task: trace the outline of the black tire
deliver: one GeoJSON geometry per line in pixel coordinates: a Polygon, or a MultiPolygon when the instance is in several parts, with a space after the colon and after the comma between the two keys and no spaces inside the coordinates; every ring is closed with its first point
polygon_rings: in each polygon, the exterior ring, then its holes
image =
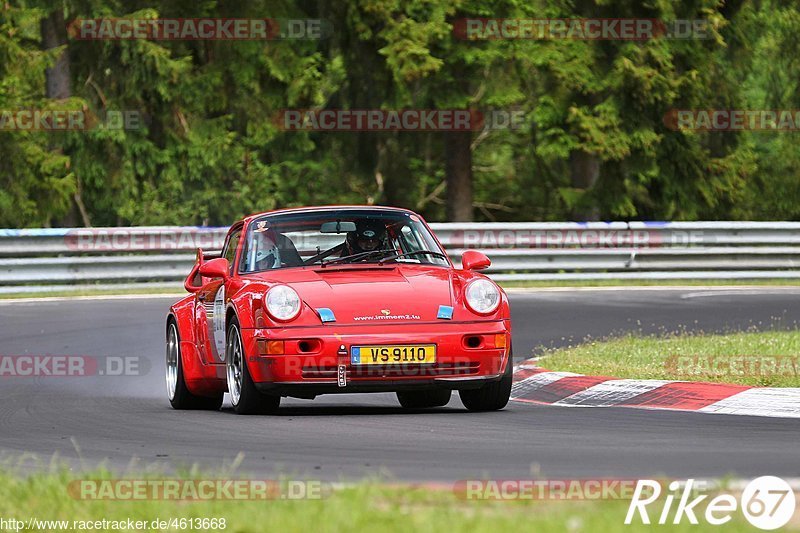
{"type": "Polygon", "coordinates": [[[229,326],[226,338],[226,350],[225,354],[226,368],[226,374],[228,378],[229,393],[234,411],[239,415],[272,414],[277,412],[281,400],[280,396],[263,394],[257,390],[250,376],[247,363],[247,359],[241,339],[241,332],[238,320],[234,317],[229,326]],[[235,351],[238,347],[240,357],[239,375],[230,373],[235,368],[236,360],[235,351]],[[238,396],[232,386],[232,380],[238,379],[239,387],[238,396]]]}
{"type": "Polygon", "coordinates": [[[167,337],[166,342],[168,374],[167,379],[168,398],[172,407],[177,410],[208,410],[215,411],[220,409],[223,399],[223,393],[210,397],[196,395],[190,392],[185,382],[183,370],[182,354],[180,348],[180,334],[175,321],[171,318],[167,324],[167,337]],[[177,374],[174,378],[170,377],[169,372],[170,360],[174,358],[175,369],[177,374]],[[174,394],[170,397],[172,393],[169,382],[172,378],[173,380],[175,389],[174,394]],[[176,353],[171,355],[170,350],[173,349],[171,342],[171,336],[174,336],[173,342],[176,353]]]}
{"type": "Polygon", "coordinates": [[[471,411],[491,411],[503,409],[507,404],[509,400],[511,391],[513,375],[513,361],[511,358],[511,351],[509,348],[509,360],[506,368],[500,380],[484,386],[478,389],[464,390],[459,390],[459,395],[462,402],[467,409],[471,411]]]}
{"type": "Polygon", "coordinates": [[[451,398],[452,391],[448,389],[433,389],[431,390],[409,391],[397,392],[397,398],[402,407],[412,409],[441,407],[447,405],[451,398]]]}

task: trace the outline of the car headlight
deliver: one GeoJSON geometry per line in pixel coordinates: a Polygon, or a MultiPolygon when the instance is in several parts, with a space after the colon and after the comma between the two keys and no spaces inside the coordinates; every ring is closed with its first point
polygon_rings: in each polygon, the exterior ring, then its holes
{"type": "Polygon", "coordinates": [[[267,310],[272,317],[280,321],[288,321],[296,318],[300,311],[301,307],[301,301],[299,296],[295,290],[288,286],[284,285],[276,285],[267,291],[266,298],[266,306],[267,310]]]}
{"type": "Polygon", "coordinates": [[[497,308],[500,302],[500,292],[493,282],[483,279],[479,279],[468,283],[465,291],[466,301],[469,307],[474,311],[480,314],[488,314],[494,312],[497,308]]]}

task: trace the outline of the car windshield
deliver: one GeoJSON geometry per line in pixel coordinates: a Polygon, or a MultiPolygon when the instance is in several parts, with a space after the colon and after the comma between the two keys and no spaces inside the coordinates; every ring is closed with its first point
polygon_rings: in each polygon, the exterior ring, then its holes
{"type": "Polygon", "coordinates": [[[369,209],[330,210],[291,212],[266,215],[253,221],[249,226],[240,264],[240,271],[246,273],[258,272],[273,269],[312,266],[324,267],[330,264],[397,263],[426,264],[442,266],[449,266],[449,262],[430,232],[418,216],[407,212],[369,209]]]}

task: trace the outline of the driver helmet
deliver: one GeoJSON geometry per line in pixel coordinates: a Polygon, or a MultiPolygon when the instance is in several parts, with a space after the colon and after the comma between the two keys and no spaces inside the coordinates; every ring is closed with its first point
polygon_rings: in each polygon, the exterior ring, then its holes
{"type": "Polygon", "coordinates": [[[367,252],[379,249],[384,243],[386,232],[386,226],[381,222],[376,220],[366,219],[356,221],[356,231],[348,233],[347,241],[350,251],[354,254],[363,252],[367,252]]]}
{"type": "Polygon", "coordinates": [[[255,263],[258,270],[277,268],[281,266],[280,252],[276,242],[277,241],[274,230],[267,228],[257,228],[254,232],[254,242],[253,250],[255,263]]]}

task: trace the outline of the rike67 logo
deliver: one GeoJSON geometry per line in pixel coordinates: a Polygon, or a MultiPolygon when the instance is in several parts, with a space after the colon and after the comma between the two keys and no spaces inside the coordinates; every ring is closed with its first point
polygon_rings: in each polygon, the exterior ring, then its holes
{"type": "Polygon", "coordinates": [[[667,495],[662,499],[662,485],[656,480],[638,480],[624,523],[631,524],[640,520],[643,524],[680,524],[686,522],[696,525],[702,520],[711,525],[721,525],[729,522],[740,511],[749,523],[755,527],[764,530],[774,530],[784,526],[793,518],[796,505],[796,496],[789,483],[781,478],[771,476],[762,476],[749,482],[741,492],[738,498],[731,494],[719,494],[710,499],[708,494],[698,494],[699,483],[692,479],[687,480],[684,484],[678,481],[669,482],[667,495]],[[663,499],[663,506],[659,511],[658,507],[663,499]]]}

